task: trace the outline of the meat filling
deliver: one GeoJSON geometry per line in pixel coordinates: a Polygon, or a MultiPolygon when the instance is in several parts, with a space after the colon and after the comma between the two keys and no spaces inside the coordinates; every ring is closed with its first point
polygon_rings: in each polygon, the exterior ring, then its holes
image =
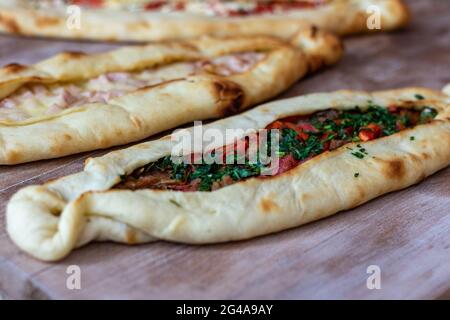
{"type": "MultiPolygon", "coordinates": [[[[331,109],[304,116],[294,116],[275,121],[266,127],[266,129],[278,129],[280,134],[278,154],[279,160],[278,168],[270,175],[279,175],[307,161],[324,152],[331,151],[344,146],[349,143],[356,142],[356,147],[348,148],[351,155],[362,160],[371,153],[357,142],[364,142],[391,135],[414,126],[431,122],[437,114],[436,110],[428,107],[424,107],[420,109],[409,109],[392,106],[386,108],[373,105],[364,112],[357,108],[349,111],[342,111],[331,109]]],[[[180,191],[212,191],[252,177],[265,178],[261,174],[264,165],[259,162],[248,161],[255,158],[250,156],[251,151],[245,139],[245,152],[238,152],[235,146],[215,150],[222,157],[233,157],[234,163],[228,161],[223,164],[216,163],[210,164],[204,162],[199,164],[175,163],[167,156],[135,170],[131,173],[122,177],[121,182],[114,187],[118,189],[156,189],[180,191]],[[222,150],[236,150],[230,155],[222,150]],[[246,159],[238,164],[237,159],[246,159]]],[[[412,142],[416,138],[412,136],[409,138],[412,142]]]]}

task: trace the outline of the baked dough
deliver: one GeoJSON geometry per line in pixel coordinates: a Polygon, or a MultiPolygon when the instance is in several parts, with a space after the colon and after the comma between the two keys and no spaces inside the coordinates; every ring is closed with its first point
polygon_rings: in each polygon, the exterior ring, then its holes
{"type": "Polygon", "coordinates": [[[211,123],[205,127],[222,130],[233,128],[263,128],[277,119],[295,115],[303,115],[330,108],[345,110],[358,106],[363,110],[373,103],[382,106],[396,105],[407,108],[429,106],[439,111],[432,123],[420,125],[380,139],[360,143],[371,155],[362,160],[353,156],[348,148],[356,147],[356,143],[348,144],[330,152],[325,152],[283,174],[267,179],[252,178],[211,192],[185,192],[144,189],[138,191],[110,189],[121,180],[121,176],[171,153],[173,142],[168,137],[112,152],[102,157],[88,159],[84,171],[37,186],[29,186],[16,193],[7,206],[7,230],[14,243],[36,258],[49,261],[61,259],[74,249],[93,241],[114,241],[131,244],[162,240],[196,244],[214,243],[246,239],[295,227],[359,205],[383,194],[410,186],[450,164],[450,108],[448,96],[421,87],[371,93],[351,91],[313,94],[272,102],[238,115],[211,123]],[[362,173],[356,180],[355,172],[362,173]]]}
{"type": "Polygon", "coordinates": [[[291,37],[301,29],[307,27],[312,24],[340,35],[346,35],[364,32],[379,31],[389,31],[405,26],[409,20],[409,12],[403,0],[333,0],[316,8],[295,10],[275,14],[251,15],[240,17],[216,17],[198,13],[182,12],[165,13],[144,11],[134,12],[124,10],[102,9],[82,9],[80,29],[67,27],[68,15],[65,7],[59,8],[55,6],[39,10],[30,6],[29,0],[0,0],[0,30],[4,32],[25,35],[53,37],[74,38],[79,39],[83,38],[112,41],[154,41],[191,38],[206,35],[221,36],[266,35],[276,36],[286,39],[291,37]],[[368,30],[367,19],[373,12],[369,9],[378,6],[381,19],[381,29],[368,30]]]}
{"type": "Polygon", "coordinates": [[[196,40],[150,44],[145,46],[124,47],[110,52],[90,55],[76,52],[63,53],[31,66],[12,64],[0,69],[0,125],[0,164],[16,164],[35,160],[52,158],[136,141],[192,121],[216,118],[238,112],[273,97],[286,89],[309,72],[338,61],[343,51],[340,41],[331,34],[312,28],[298,33],[292,40],[296,47],[275,38],[263,37],[214,38],[206,37],[196,40]]]}

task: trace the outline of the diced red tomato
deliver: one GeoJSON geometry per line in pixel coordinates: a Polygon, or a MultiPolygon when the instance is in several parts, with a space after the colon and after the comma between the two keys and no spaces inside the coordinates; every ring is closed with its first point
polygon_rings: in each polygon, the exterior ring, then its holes
{"type": "Polygon", "coordinates": [[[318,132],[318,131],[310,122],[303,120],[306,118],[303,116],[291,116],[293,117],[288,117],[281,120],[279,120],[275,121],[266,127],[268,129],[276,129],[289,128],[294,129],[297,133],[299,129],[304,132],[318,132]]]}
{"type": "Polygon", "coordinates": [[[381,128],[377,124],[371,123],[365,127],[360,129],[358,137],[363,141],[369,141],[375,139],[379,137],[381,133],[381,128]]]}
{"type": "Polygon", "coordinates": [[[367,128],[371,129],[376,135],[376,137],[380,137],[379,136],[381,133],[381,127],[378,125],[374,123],[370,123],[372,124],[367,125],[367,128]]]}
{"type": "MultiPolygon", "coordinates": [[[[283,121],[275,121],[266,128],[269,129],[279,129],[288,128],[294,130],[298,135],[299,139],[304,141],[308,139],[309,135],[300,127],[291,122],[283,121]]],[[[311,127],[306,126],[309,128],[311,127]]]]}
{"type": "Polygon", "coordinates": [[[293,124],[293,123],[286,122],[284,123],[286,127],[291,129],[295,130],[298,135],[299,139],[304,141],[308,139],[309,137],[310,136],[306,133],[305,133],[303,129],[298,126],[293,124]]]}
{"type": "Polygon", "coordinates": [[[306,141],[309,137],[310,136],[306,133],[302,131],[299,135],[299,136],[301,140],[306,141]]]}
{"type": "Polygon", "coordinates": [[[153,1],[145,5],[145,10],[157,10],[159,9],[166,4],[167,1],[162,0],[160,1],[153,1]]]}
{"type": "Polygon", "coordinates": [[[375,139],[375,137],[373,131],[369,129],[361,129],[358,135],[361,141],[369,141],[375,139]]]}
{"type": "Polygon", "coordinates": [[[76,5],[85,6],[94,7],[98,8],[102,6],[103,4],[103,0],[73,0],[72,3],[76,5]]]}

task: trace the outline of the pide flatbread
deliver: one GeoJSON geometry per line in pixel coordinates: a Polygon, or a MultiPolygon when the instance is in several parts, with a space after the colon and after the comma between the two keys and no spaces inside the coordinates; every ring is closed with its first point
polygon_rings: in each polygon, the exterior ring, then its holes
{"type": "Polygon", "coordinates": [[[195,120],[216,118],[236,113],[279,94],[308,73],[336,62],[343,55],[340,41],[330,34],[312,28],[301,32],[292,39],[295,46],[274,38],[263,37],[203,38],[189,41],[158,43],[141,46],[125,47],[105,53],[87,54],[76,52],[67,52],[30,66],[11,64],[0,69],[0,164],[14,164],[55,157],[132,142],[195,120]]]}
{"type": "Polygon", "coordinates": [[[312,24],[340,35],[345,35],[366,32],[395,30],[406,25],[409,19],[408,9],[402,0],[330,0],[284,1],[143,1],[74,0],[70,1],[52,0],[46,1],[0,0],[0,30],[9,33],[38,36],[117,41],[156,41],[172,39],[184,39],[207,35],[219,36],[268,35],[288,39],[303,28],[308,27],[312,24]],[[72,4],[80,5],[82,10],[78,20],[77,12],[67,8],[72,4]]]}
{"type": "MultiPolygon", "coordinates": [[[[202,129],[214,129],[225,134],[227,129],[256,130],[278,128],[281,132],[279,148],[280,164],[273,176],[259,176],[257,165],[246,163],[239,165],[174,164],[167,159],[176,143],[171,136],[112,152],[102,157],[88,159],[84,171],[49,182],[43,185],[25,187],[12,197],[7,208],[7,231],[12,239],[21,249],[41,260],[57,260],[63,258],[74,249],[93,241],[113,241],[132,244],[163,240],[194,244],[204,244],[246,239],[295,227],[359,205],[383,194],[410,186],[450,164],[450,108],[448,95],[419,87],[370,93],[351,91],[312,94],[265,104],[244,113],[209,124],[202,129]]],[[[239,139],[245,140],[245,133],[240,133],[225,142],[209,145],[212,149],[219,150],[239,139]]]]}

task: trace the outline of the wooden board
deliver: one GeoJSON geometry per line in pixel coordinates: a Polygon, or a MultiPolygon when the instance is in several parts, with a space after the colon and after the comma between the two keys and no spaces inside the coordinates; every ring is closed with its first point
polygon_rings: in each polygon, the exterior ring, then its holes
{"type": "MultiPolygon", "coordinates": [[[[327,298],[385,299],[390,298],[450,298],[450,168],[439,172],[422,183],[405,190],[386,195],[357,208],[296,229],[248,241],[208,246],[189,246],[162,242],[131,247],[110,243],[94,244],[76,251],[60,263],[50,264],[37,261],[18,250],[11,242],[5,232],[4,209],[9,197],[23,186],[48,180],[80,170],[85,157],[104,154],[104,150],[55,160],[38,162],[12,167],[0,167],[0,298],[152,298],[156,299],[173,298],[327,298]],[[66,267],[74,264],[81,266],[81,290],[67,290],[66,285],[66,267]],[[378,265],[381,269],[381,290],[369,290],[366,286],[368,265],[378,265]]],[[[410,0],[416,19],[405,32],[358,37],[346,41],[347,55],[338,66],[299,83],[282,97],[294,96],[303,93],[347,88],[373,90],[418,85],[439,89],[450,80],[450,2],[437,0],[410,0]]],[[[31,63],[63,50],[101,51],[115,46],[108,44],[102,44],[24,39],[0,36],[0,63],[18,62],[31,63]]]]}

